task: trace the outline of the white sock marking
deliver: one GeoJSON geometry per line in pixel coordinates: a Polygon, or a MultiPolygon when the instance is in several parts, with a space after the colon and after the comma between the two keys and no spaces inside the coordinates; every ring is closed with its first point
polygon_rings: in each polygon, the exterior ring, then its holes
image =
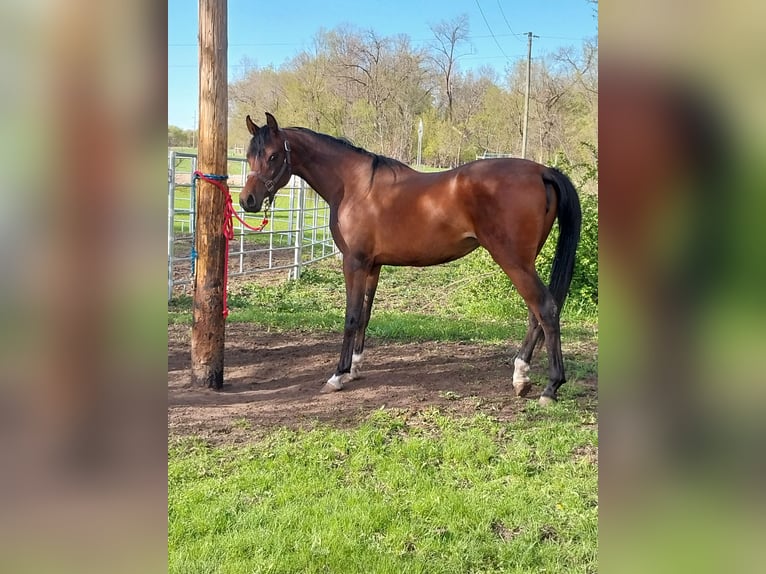
{"type": "Polygon", "coordinates": [[[530,365],[520,358],[516,358],[514,364],[513,384],[521,383],[525,383],[530,381],[528,374],[530,369],[530,365]]]}
{"type": "Polygon", "coordinates": [[[360,370],[363,363],[364,355],[364,350],[360,353],[354,353],[352,356],[352,364],[350,373],[352,379],[358,378],[360,374],[360,370]]]}
{"type": "Polygon", "coordinates": [[[334,374],[326,383],[326,385],[337,390],[341,390],[343,387],[343,375],[339,376],[334,374]]]}

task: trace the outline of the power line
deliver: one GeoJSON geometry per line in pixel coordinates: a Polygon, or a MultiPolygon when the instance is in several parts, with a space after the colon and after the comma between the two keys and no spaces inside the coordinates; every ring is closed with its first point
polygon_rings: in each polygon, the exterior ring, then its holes
{"type": "Polygon", "coordinates": [[[500,10],[502,16],[508,28],[516,39],[521,42],[523,43],[523,40],[521,40],[520,35],[515,33],[511,27],[505,15],[501,5],[500,0],[497,0],[498,7],[500,10]]]}
{"type": "Polygon", "coordinates": [[[478,8],[483,19],[495,43],[499,49],[502,54],[506,57],[506,59],[510,60],[503,50],[490,26],[488,21],[479,3],[479,0],[475,0],[478,8]]]}
{"type": "MultiPolygon", "coordinates": [[[[231,47],[251,47],[274,46],[298,46],[303,44],[300,42],[272,42],[270,43],[229,43],[228,46],[231,47]]],[[[168,43],[168,47],[198,47],[199,43],[168,43]]]]}
{"type": "Polygon", "coordinates": [[[580,41],[589,39],[586,37],[570,37],[552,36],[548,36],[545,35],[541,36],[535,36],[539,38],[550,39],[571,40],[573,40],[580,41]]]}
{"type": "MultiPolygon", "coordinates": [[[[257,47],[280,46],[302,46],[306,42],[274,42],[272,43],[229,43],[228,47],[257,47]]],[[[507,38],[512,36],[524,44],[524,40],[519,39],[526,34],[518,34],[513,31],[506,21],[511,34],[506,34],[474,35],[467,36],[466,39],[470,40],[492,38],[497,42],[497,38],[507,38]]],[[[552,39],[578,41],[582,41],[588,39],[588,37],[572,37],[550,36],[543,35],[538,37],[545,39],[552,39]]],[[[198,43],[168,43],[168,47],[198,48],[198,43]]],[[[414,43],[426,43],[432,41],[432,38],[409,38],[414,43]]],[[[502,18],[506,19],[504,13],[502,18]]],[[[485,17],[485,23],[487,22],[485,17]]]]}

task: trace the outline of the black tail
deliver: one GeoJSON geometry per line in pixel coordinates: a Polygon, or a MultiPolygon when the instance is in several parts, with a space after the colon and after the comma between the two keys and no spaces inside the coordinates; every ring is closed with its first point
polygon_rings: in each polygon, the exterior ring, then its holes
{"type": "Polygon", "coordinates": [[[573,276],[576,250],[580,239],[582,216],[579,198],[571,181],[565,174],[554,168],[549,168],[543,176],[543,182],[552,184],[556,191],[558,200],[557,216],[559,223],[559,235],[552,267],[549,288],[560,311],[563,307],[573,276]]]}

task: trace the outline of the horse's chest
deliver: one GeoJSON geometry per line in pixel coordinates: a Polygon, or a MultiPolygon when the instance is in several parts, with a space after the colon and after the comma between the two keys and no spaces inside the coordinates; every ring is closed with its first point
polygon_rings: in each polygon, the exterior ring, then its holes
{"type": "Polygon", "coordinates": [[[378,218],[376,214],[364,206],[358,206],[353,205],[339,208],[336,224],[336,228],[341,235],[348,240],[362,239],[370,235],[377,224],[378,218]]]}

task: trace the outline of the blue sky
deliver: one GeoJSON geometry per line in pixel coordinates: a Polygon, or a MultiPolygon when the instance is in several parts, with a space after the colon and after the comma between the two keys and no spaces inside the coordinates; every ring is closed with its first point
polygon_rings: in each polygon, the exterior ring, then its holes
{"type": "MultiPolygon", "coordinates": [[[[469,17],[471,44],[464,49],[473,52],[459,59],[461,70],[490,65],[502,73],[506,65],[526,56],[527,42],[525,33],[531,31],[541,38],[534,38],[533,57],[554,51],[561,46],[579,46],[583,39],[594,37],[598,31],[592,5],[585,0],[296,0],[285,1],[230,0],[228,4],[228,74],[230,81],[242,73],[242,62],[245,57],[261,68],[273,65],[276,69],[309,46],[321,28],[330,29],[342,24],[349,24],[362,29],[374,29],[379,35],[388,36],[403,33],[409,35],[414,46],[426,44],[432,37],[429,25],[466,13],[469,17]]],[[[197,0],[168,0],[168,123],[188,129],[193,127],[198,94],[197,0]]]]}

